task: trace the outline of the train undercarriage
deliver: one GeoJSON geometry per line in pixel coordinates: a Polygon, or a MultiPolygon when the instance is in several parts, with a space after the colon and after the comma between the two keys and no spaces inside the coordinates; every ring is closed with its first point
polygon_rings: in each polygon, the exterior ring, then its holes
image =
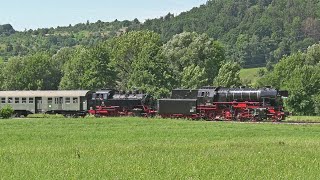
{"type": "Polygon", "coordinates": [[[147,106],[141,105],[137,105],[139,106],[136,106],[131,109],[124,108],[120,106],[96,106],[96,108],[95,109],[91,109],[87,112],[90,114],[95,116],[96,117],[111,117],[128,116],[147,117],[153,117],[156,115],[156,111],[155,111],[151,109],[147,106]]]}

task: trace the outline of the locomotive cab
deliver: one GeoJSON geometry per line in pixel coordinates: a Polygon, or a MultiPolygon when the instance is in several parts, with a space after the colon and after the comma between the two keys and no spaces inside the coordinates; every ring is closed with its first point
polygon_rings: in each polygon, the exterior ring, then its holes
{"type": "Polygon", "coordinates": [[[173,91],[172,89],[171,99],[196,99],[198,94],[198,90],[196,89],[174,89],[173,91]]]}
{"type": "Polygon", "coordinates": [[[96,91],[96,92],[92,94],[92,98],[93,104],[91,105],[98,106],[105,106],[105,102],[110,99],[112,99],[114,94],[115,94],[115,91],[110,89],[111,90],[104,90],[96,91]]]}
{"type": "Polygon", "coordinates": [[[211,105],[214,101],[214,99],[216,95],[216,89],[217,89],[216,87],[212,87],[208,86],[209,87],[203,87],[203,88],[198,90],[198,95],[197,97],[199,105],[211,105]]]}

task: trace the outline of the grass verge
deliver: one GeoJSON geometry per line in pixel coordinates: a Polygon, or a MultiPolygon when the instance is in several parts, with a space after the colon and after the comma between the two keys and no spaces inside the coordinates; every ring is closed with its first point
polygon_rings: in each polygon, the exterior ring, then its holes
{"type": "Polygon", "coordinates": [[[319,122],[320,124],[320,116],[290,116],[286,118],[286,121],[301,122],[319,122]]]}

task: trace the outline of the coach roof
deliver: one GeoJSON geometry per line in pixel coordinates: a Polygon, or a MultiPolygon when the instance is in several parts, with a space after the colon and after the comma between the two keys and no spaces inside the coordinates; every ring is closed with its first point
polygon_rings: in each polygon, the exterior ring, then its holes
{"type": "Polygon", "coordinates": [[[69,90],[59,91],[60,90],[53,91],[55,90],[48,91],[44,91],[41,90],[37,91],[0,91],[0,97],[76,97],[85,96],[91,91],[87,90],[69,90]]]}

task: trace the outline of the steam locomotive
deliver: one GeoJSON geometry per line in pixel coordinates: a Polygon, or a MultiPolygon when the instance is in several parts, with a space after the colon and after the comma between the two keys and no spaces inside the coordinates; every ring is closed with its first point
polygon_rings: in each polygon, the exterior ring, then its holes
{"type": "Polygon", "coordinates": [[[202,87],[204,88],[194,90],[184,89],[177,89],[172,91],[171,99],[162,99],[158,100],[158,113],[161,117],[202,119],[213,120],[232,120],[243,121],[247,120],[254,121],[261,121],[266,120],[279,121],[284,120],[287,114],[284,110],[282,98],[289,96],[287,91],[278,91],[269,87],[260,89],[244,88],[233,88],[211,87],[202,87]]]}
{"type": "Polygon", "coordinates": [[[266,120],[279,121],[284,120],[287,114],[284,110],[282,99],[288,96],[288,91],[278,91],[269,87],[261,88],[263,89],[243,88],[204,87],[200,89],[178,89],[172,90],[171,98],[163,99],[158,99],[157,104],[151,95],[137,92],[130,92],[126,93],[113,90],[106,90],[98,91],[92,94],[92,98],[89,104],[91,106],[88,112],[96,116],[124,116],[131,115],[148,117],[158,115],[164,118],[182,118],[199,119],[214,120],[261,121],[266,120]]]}
{"type": "Polygon", "coordinates": [[[91,106],[89,111],[89,113],[98,117],[103,116],[128,116],[132,115],[137,116],[143,116],[147,117],[150,116],[154,116],[156,113],[153,106],[154,101],[151,95],[141,92],[136,91],[130,92],[118,91],[111,89],[101,90],[96,92],[92,94],[92,99],[89,101],[91,106]]]}

